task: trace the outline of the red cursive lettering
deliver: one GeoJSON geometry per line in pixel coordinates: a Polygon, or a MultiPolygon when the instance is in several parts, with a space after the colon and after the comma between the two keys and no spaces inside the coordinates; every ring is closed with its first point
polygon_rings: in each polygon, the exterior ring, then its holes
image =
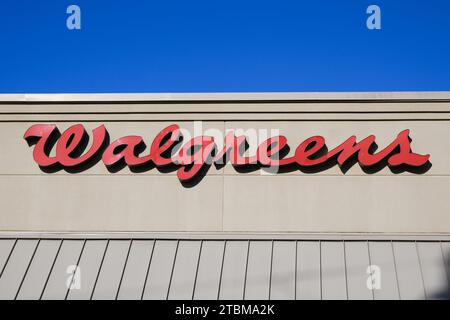
{"type": "Polygon", "coordinates": [[[143,156],[138,155],[145,150],[145,144],[142,136],[128,136],[120,138],[106,146],[107,134],[106,127],[102,125],[92,130],[92,143],[90,148],[85,152],[86,145],[89,138],[83,125],[79,124],[68,127],[58,139],[59,130],[55,125],[47,124],[37,124],[32,126],[25,132],[24,137],[30,145],[35,144],[33,155],[34,161],[43,168],[59,165],[63,168],[79,167],[93,159],[101,151],[102,161],[108,168],[121,163],[131,168],[139,166],[174,167],[181,182],[186,182],[202,175],[202,169],[212,164],[219,166],[223,165],[230,161],[233,166],[259,165],[265,167],[288,167],[294,164],[300,167],[317,167],[334,159],[339,166],[347,164],[352,158],[356,158],[360,166],[367,169],[385,161],[389,167],[407,166],[412,167],[421,167],[429,163],[430,154],[423,155],[412,152],[410,144],[409,130],[404,130],[399,133],[393,142],[376,153],[376,136],[370,135],[357,143],[356,136],[352,136],[331,150],[327,151],[324,137],[318,136],[313,136],[300,143],[296,149],[294,155],[288,158],[283,158],[282,151],[288,146],[286,137],[282,136],[271,137],[259,145],[255,156],[243,156],[246,140],[245,136],[235,136],[233,132],[228,133],[224,140],[224,147],[216,153],[216,146],[213,137],[205,136],[194,137],[183,145],[175,153],[175,147],[181,142],[182,138],[179,126],[175,124],[169,126],[160,131],[153,140],[147,154],[143,156]],[[56,141],[55,156],[49,156],[55,143],[52,139],[56,141]]]}

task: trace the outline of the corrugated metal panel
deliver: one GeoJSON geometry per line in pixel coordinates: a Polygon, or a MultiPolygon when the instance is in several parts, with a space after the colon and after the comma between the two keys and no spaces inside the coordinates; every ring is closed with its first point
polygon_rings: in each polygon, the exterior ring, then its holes
{"type": "Polygon", "coordinates": [[[441,298],[439,293],[448,291],[448,285],[444,259],[442,249],[440,243],[418,242],[417,245],[421,266],[424,285],[425,288],[426,298],[431,299],[436,299],[441,298]]]}
{"type": "Polygon", "coordinates": [[[109,300],[116,299],[128,255],[131,243],[131,241],[125,240],[111,240],[108,244],[102,264],[96,282],[92,296],[92,299],[109,300]]]}
{"type": "Polygon", "coordinates": [[[345,252],[344,242],[333,242],[327,241],[321,243],[321,255],[322,289],[322,299],[342,300],[348,298],[347,293],[347,280],[346,275],[345,252]]]}
{"type": "Polygon", "coordinates": [[[219,299],[243,299],[244,295],[245,282],[248,259],[249,242],[245,241],[228,241],[226,244],[225,251],[222,275],[220,286],[219,288],[220,292],[219,299]]]}
{"type": "Polygon", "coordinates": [[[447,279],[447,290],[443,290],[436,295],[444,299],[450,299],[450,242],[442,242],[441,245],[443,255],[444,259],[446,273],[447,279]]]}
{"type": "Polygon", "coordinates": [[[0,241],[0,277],[1,275],[4,267],[9,257],[16,242],[15,240],[4,240],[0,241]]]}
{"type": "Polygon", "coordinates": [[[2,273],[0,280],[0,299],[7,300],[15,299],[20,287],[23,279],[27,271],[38,244],[39,240],[19,240],[10,256],[8,261],[2,273]]]}
{"type": "Polygon", "coordinates": [[[35,300],[40,298],[54,262],[61,244],[61,241],[55,240],[41,240],[36,250],[36,252],[22,283],[22,285],[18,294],[17,299],[35,300]]]}
{"type": "Polygon", "coordinates": [[[151,255],[153,251],[154,241],[138,240],[133,240],[130,250],[119,291],[118,299],[141,299],[143,292],[151,255]]]}
{"type": "Polygon", "coordinates": [[[371,265],[369,255],[369,251],[367,242],[345,242],[345,259],[347,275],[347,290],[349,299],[365,300],[369,300],[373,299],[372,287],[367,285],[367,281],[370,275],[367,272],[367,267],[371,265]]]}
{"type": "Polygon", "coordinates": [[[194,294],[194,289],[197,272],[198,263],[201,247],[201,241],[180,241],[175,259],[175,263],[169,290],[169,299],[192,299],[194,294]]]}
{"type": "Polygon", "coordinates": [[[172,275],[175,258],[178,247],[178,241],[160,240],[156,241],[148,273],[148,276],[143,297],[145,299],[167,299],[172,275]]]}
{"type": "Polygon", "coordinates": [[[79,288],[75,286],[68,292],[67,299],[71,300],[90,299],[92,298],[93,292],[106,251],[108,243],[106,240],[87,240],[82,251],[80,259],[78,264],[80,272],[80,284],[79,288]]]}
{"type": "Polygon", "coordinates": [[[249,245],[249,250],[247,266],[245,290],[244,293],[244,299],[254,300],[261,299],[269,299],[270,285],[272,261],[272,243],[269,241],[251,241],[249,245]]]}
{"type": "Polygon", "coordinates": [[[394,258],[393,245],[391,242],[369,242],[370,264],[379,268],[376,272],[380,274],[373,274],[373,279],[371,276],[371,281],[374,282],[378,281],[378,288],[372,291],[376,300],[396,300],[400,298],[398,284],[395,260],[394,258]],[[380,277],[377,279],[374,277],[380,277]]]}
{"type": "Polygon", "coordinates": [[[136,239],[132,240],[104,239],[40,239],[0,239],[0,299],[245,299],[449,299],[450,243],[437,241],[349,241],[251,240],[170,240],[136,239]]]}
{"type": "Polygon", "coordinates": [[[225,241],[203,241],[199,264],[196,285],[194,293],[194,299],[200,300],[202,299],[213,300],[218,298],[220,279],[221,279],[223,258],[225,247],[225,241]]]}
{"type": "Polygon", "coordinates": [[[59,251],[45,287],[42,294],[42,299],[61,300],[66,298],[69,289],[68,282],[70,283],[72,279],[70,278],[71,274],[71,266],[77,266],[79,263],[79,259],[85,242],[82,240],[64,240],[59,251]]]}
{"type": "Polygon", "coordinates": [[[279,300],[277,299],[290,300],[295,299],[296,283],[296,241],[274,241],[273,246],[272,274],[271,283],[270,299],[279,300]]]}
{"type": "Polygon", "coordinates": [[[296,298],[303,300],[318,300],[322,298],[322,281],[321,258],[321,245],[320,241],[299,241],[297,245],[297,263],[296,292],[296,298]]]}
{"type": "Polygon", "coordinates": [[[394,251],[394,255],[396,266],[399,289],[401,299],[419,299],[425,297],[425,292],[420,261],[418,255],[416,242],[393,242],[394,251]]]}

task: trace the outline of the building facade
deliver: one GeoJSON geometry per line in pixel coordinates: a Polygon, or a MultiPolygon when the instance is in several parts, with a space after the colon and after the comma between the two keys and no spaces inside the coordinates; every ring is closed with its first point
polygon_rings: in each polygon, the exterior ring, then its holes
{"type": "Polygon", "coordinates": [[[0,299],[70,299],[109,298],[130,299],[416,299],[449,298],[450,254],[450,94],[446,92],[391,93],[122,94],[40,95],[0,95],[0,167],[2,215],[0,226],[0,299]]]}

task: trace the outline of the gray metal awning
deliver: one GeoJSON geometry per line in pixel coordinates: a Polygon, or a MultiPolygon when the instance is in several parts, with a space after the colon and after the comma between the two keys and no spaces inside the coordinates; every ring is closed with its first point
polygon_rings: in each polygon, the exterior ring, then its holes
{"type": "Polygon", "coordinates": [[[142,239],[97,238],[4,238],[0,240],[0,299],[213,299],[424,299],[449,298],[450,241],[379,240],[299,240],[279,239],[275,240],[257,239],[142,239]],[[368,266],[375,266],[379,272],[368,274],[368,266]]]}

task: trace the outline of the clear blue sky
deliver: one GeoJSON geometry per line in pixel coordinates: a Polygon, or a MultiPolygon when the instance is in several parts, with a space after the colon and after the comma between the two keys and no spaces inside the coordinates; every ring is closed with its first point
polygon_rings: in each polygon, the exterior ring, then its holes
{"type": "Polygon", "coordinates": [[[450,90],[450,0],[379,0],[375,1],[355,0],[271,0],[190,0],[125,0],[2,0],[0,7],[0,93],[112,92],[198,92],[319,91],[383,91],[450,90]],[[371,4],[380,5],[382,13],[382,30],[368,30],[366,26],[366,7],[371,4]],[[81,7],[81,30],[70,31],[66,27],[66,7],[75,3],[81,7]]]}

